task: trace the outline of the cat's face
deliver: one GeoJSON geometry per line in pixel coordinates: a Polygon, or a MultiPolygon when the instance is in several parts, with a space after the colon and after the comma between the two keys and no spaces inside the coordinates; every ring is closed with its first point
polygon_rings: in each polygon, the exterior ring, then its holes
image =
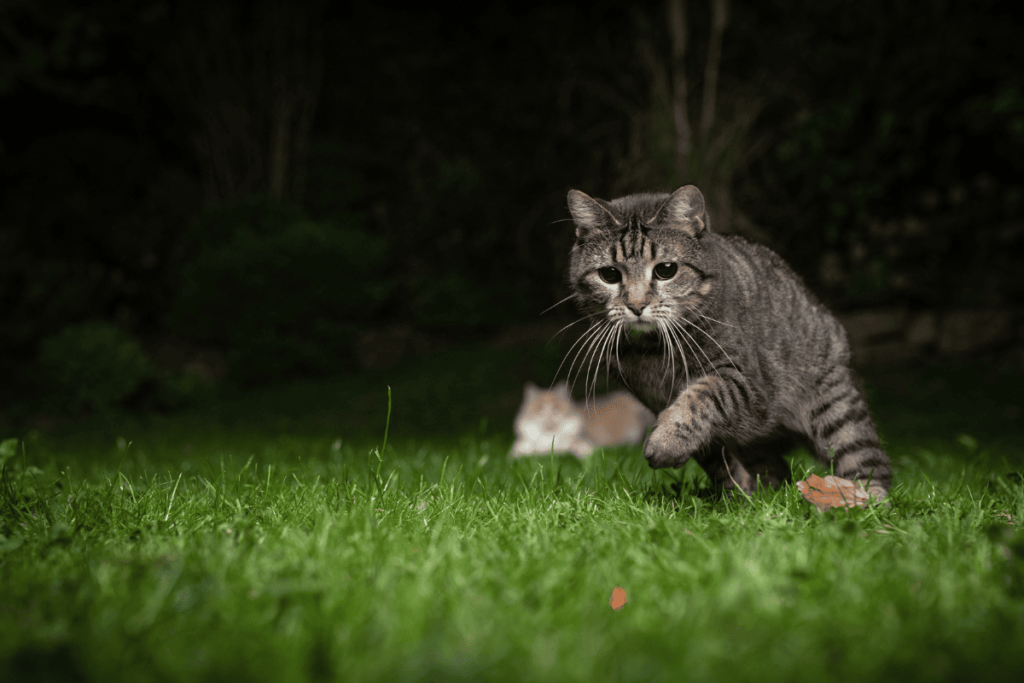
{"type": "Polygon", "coordinates": [[[541,389],[529,381],[524,388],[524,400],[512,426],[517,437],[512,449],[512,457],[570,451],[581,457],[589,454],[589,447],[582,442],[583,418],[573,402],[566,383],[562,382],[549,390],[541,389]]]}
{"type": "Polygon", "coordinates": [[[711,268],[701,243],[709,227],[703,197],[696,187],[687,186],[671,194],[650,194],[632,195],[607,202],[571,190],[568,203],[577,227],[577,241],[571,256],[570,277],[578,302],[584,312],[635,334],[657,332],[664,336],[670,334],[674,321],[698,315],[713,288],[711,268]]]}
{"type": "Polygon", "coordinates": [[[524,388],[524,400],[518,417],[524,422],[532,424],[542,433],[549,434],[564,432],[574,436],[581,423],[577,409],[573,403],[567,384],[564,380],[547,391],[527,382],[524,388]]]}

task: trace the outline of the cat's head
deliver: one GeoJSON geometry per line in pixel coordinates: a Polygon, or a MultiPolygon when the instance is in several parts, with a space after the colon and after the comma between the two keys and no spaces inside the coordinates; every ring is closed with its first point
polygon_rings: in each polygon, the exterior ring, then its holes
{"type": "Polygon", "coordinates": [[[570,451],[580,457],[589,455],[591,448],[583,437],[583,416],[573,402],[568,385],[564,381],[547,390],[540,388],[531,382],[525,384],[523,402],[515,419],[513,428],[517,438],[511,452],[512,457],[570,451]]]}
{"type": "Polygon", "coordinates": [[[562,380],[549,389],[543,389],[528,380],[525,384],[523,402],[518,416],[542,427],[543,431],[553,433],[565,429],[565,425],[579,420],[578,410],[572,399],[567,382],[562,380]]]}
{"type": "Polygon", "coordinates": [[[576,228],[577,240],[571,253],[570,278],[577,301],[583,312],[619,325],[635,334],[659,331],[664,336],[671,321],[694,316],[704,309],[713,288],[711,266],[705,245],[710,226],[703,195],[694,185],[687,185],[670,194],[636,194],[609,201],[594,198],[573,189],[568,193],[568,203],[576,228]]]}

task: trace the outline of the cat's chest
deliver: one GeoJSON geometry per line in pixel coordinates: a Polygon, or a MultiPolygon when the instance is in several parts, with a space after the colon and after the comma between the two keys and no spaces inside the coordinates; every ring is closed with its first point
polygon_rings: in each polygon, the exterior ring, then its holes
{"type": "Polygon", "coordinates": [[[679,393],[686,384],[686,373],[680,355],[670,360],[667,355],[635,348],[619,355],[618,367],[620,379],[629,390],[653,412],[660,413],[679,393]]]}

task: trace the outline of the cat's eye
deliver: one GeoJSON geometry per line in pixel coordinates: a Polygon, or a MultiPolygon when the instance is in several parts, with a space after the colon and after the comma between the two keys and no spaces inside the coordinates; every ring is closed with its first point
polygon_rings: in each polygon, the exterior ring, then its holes
{"type": "Polygon", "coordinates": [[[616,268],[612,267],[605,267],[598,270],[599,277],[605,282],[611,284],[615,284],[621,282],[622,278],[620,271],[616,268]]]}
{"type": "Polygon", "coordinates": [[[657,278],[661,280],[667,280],[671,278],[676,274],[678,267],[676,263],[666,262],[657,264],[654,268],[654,273],[657,278]]]}

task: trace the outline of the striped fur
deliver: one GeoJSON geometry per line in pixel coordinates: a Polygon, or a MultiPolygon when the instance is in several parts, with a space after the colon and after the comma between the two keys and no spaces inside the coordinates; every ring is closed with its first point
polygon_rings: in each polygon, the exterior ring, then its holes
{"type": "Polygon", "coordinates": [[[758,481],[775,487],[789,478],[789,469],[782,456],[797,445],[804,445],[839,476],[861,482],[877,498],[886,496],[891,483],[891,465],[880,443],[866,403],[850,371],[850,349],[844,329],[775,252],[741,238],[712,233],[702,194],[692,185],[671,194],[638,194],[604,202],[574,190],[568,195],[578,237],[571,254],[570,277],[578,306],[594,323],[581,339],[569,371],[578,362],[587,379],[604,363],[659,418],[644,447],[651,468],[680,467],[692,457],[724,487],[755,491],[758,481]]]}

